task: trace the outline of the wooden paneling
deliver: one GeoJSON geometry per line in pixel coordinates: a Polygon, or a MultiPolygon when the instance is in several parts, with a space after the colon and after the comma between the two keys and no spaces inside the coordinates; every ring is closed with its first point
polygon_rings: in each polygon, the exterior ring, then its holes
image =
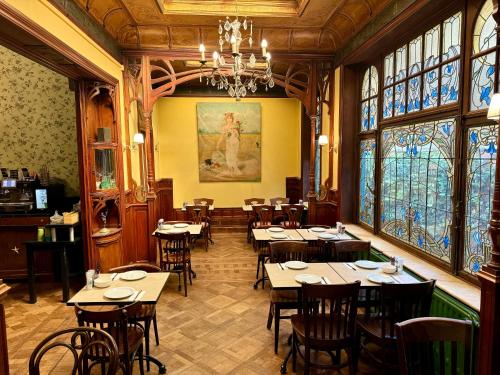
{"type": "Polygon", "coordinates": [[[286,197],[290,198],[290,203],[293,204],[298,203],[299,200],[304,198],[303,197],[302,180],[298,177],[287,177],[286,180],[286,197]]]}
{"type": "Polygon", "coordinates": [[[151,234],[148,230],[148,204],[131,204],[126,206],[124,233],[123,237],[124,245],[124,262],[127,263],[141,261],[154,261],[154,259],[150,259],[148,247],[149,243],[149,238],[151,234]]]}
{"type": "MultiPolygon", "coordinates": [[[[243,211],[242,207],[237,207],[217,208],[210,212],[211,224],[213,229],[230,228],[240,228],[244,227],[246,229],[248,219],[247,214],[243,211]]],[[[174,220],[188,220],[186,212],[179,208],[175,210],[174,220]]]]}
{"type": "Polygon", "coordinates": [[[99,258],[99,262],[102,272],[107,272],[111,268],[123,265],[122,240],[122,235],[121,230],[106,236],[94,238],[95,248],[99,258]]]}
{"type": "Polygon", "coordinates": [[[173,205],[173,179],[162,179],[157,182],[157,192],[156,190],[157,198],[156,203],[158,207],[158,212],[159,218],[163,218],[165,221],[170,220],[175,220],[175,215],[173,205]]]}
{"type": "Polygon", "coordinates": [[[339,216],[338,207],[337,203],[328,201],[316,201],[316,221],[311,224],[326,225],[335,226],[337,221],[339,220],[339,216]]]}

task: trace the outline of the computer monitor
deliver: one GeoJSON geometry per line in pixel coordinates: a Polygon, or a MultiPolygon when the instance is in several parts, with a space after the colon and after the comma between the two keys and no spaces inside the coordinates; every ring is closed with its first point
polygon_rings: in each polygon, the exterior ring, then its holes
{"type": "Polygon", "coordinates": [[[40,210],[44,210],[48,208],[48,204],[47,189],[35,189],[35,201],[36,209],[40,210]]]}

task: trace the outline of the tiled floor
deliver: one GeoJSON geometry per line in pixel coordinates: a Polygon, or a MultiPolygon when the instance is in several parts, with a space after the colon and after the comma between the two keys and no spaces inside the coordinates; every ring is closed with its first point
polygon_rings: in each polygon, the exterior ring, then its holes
{"type": "MultiPolygon", "coordinates": [[[[160,346],[152,345],[152,354],[167,363],[168,374],[260,374],[279,374],[282,360],[289,349],[286,341],[291,329],[289,322],[282,321],[278,356],[273,353],[273,331],[265,328],[269,305],[269,288],[254,290],[252,286],[255,279],[256,256],[251,246],[246,244],[246,234],[213,233],[215,243],[206,253],[199,245],[193,252],[193,268],[197,273],[197,278],[193,280],[193,286],[188,287],[188,297],[177,290],[177,276],[172,275],[157,307],[160,338],[160,346]]],[[[29,356],[38,342],[55,330],[77,325],[73,309],[60,302],[61,294],[58,284],[41,284],[38,288],[38,302],[34,306],[27,303],[27,284],[19,284],[14,286],[5,302],[11,374],[26,374],[29,356]]],[[[361,362],[359,374],[375,374],[376,370],[361,362]]],[[[157,369],[152,367],[151,374],[157,374],[157,369]]],[[[336,373],[323,371],[318,374],[336,373]]],[[[293,373],[289,364],[288,373],[293,373]]],[[[298,373],[302,372],[299,364],[298,373]]],[[[341,373],[348,373],[346,368],[341,373]]]]}

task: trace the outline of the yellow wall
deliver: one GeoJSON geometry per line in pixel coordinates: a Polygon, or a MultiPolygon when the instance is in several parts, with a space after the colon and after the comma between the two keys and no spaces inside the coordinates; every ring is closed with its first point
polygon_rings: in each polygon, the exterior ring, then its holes
{"type": "MultiPolygon", "coordinates": [[[[122,140],[125,144],[124,109],[122,74],[123,66],[67,18],[46,0],[1,0],[16,9],[37,24],[52,34],[74,50],[118,80],[120,89],[120,122],[122,125],[122,140]]],[[[124,171],[126,176],[126,163],[124,163],[124,171]]],[[[124,183],[127,183],[126,177],[124,183]]]]}
{"type": "Polygon", "coordinates": [[[243,102],[261,102],[262,114],[262,166],[261,182],[199,183],[196,102],[235,102],[230,98],[160,98],[154,110],[153,121],[156,132],[155,140],[158,145],[158,151],[155,162],[158,169],[157,179],[164,178],[173,178],[174,194],[174,207],[180,207],[185,200],[190,202],[197,197],[214,198],[216,207],[237,207],[242,205],[243,198],[285,196],[285,177],[290,176],[300,176],[300,125],[301,103],[295,99],[244,99],[243,102]]]}
{"type": "Polygon", "coordinates": [[[332,189],[337,190],[338,188],[338,152],[340,141],[340,83],[340,68],[335,69],[334,82],[334,88],[333,113],[334,138],[333,167],[333,174],[332,189]]]}

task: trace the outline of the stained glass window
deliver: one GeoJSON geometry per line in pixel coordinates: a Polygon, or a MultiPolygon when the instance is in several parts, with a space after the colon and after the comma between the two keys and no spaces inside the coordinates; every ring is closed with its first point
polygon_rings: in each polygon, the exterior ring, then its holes
{"type": "Polygon", "coordinates": [[[374,139],[365,139],[360,141],[360,169],[359,192],[359,220],[364,223],[372,227],[374,222],[374,207],[375,173],[375,154],[376,144],[374,139]]]}
{"type": "Polygon", "coordinates": [[[491,213],[496,164],[498,126],[481,126],[468,129],[467,134],[467,155],[466,188],[465,239],[464,260],[463,264],[464,270],[470,273],[478,272],[482,264],[489,260],[491,252],[491,245],[488,233],[488,225],[491,213]]]}
{"type": "Polygon", "coordinates": [[[361,107],[361,131],[367,131],[375,129],[377,126],[377,105],[378,83],[378,74],[375,67],[371,66],[366,71],[363,77],[361,92],[361,100],[362,98],[361,107]]]}
{"type": "Polygon", "coordinates": [[[472,62],[470,100],[470,110],[473,111],[487,108],[494,90],[496,47],[496,41],[497,37],[496,30],[496,23],[492,16],[493,5],[491,0],[487,0],[484,4],[477,18],[474,28],[472,50],[472,62]]]}
{"type": "Polygon", "coordinates": [[[458,103],[459,89],[461,40],[462,13],[457,13],[424,33],[385,57],[384,62],[384,98],[383,119],[387,119],[396,116],[436,107],[441,105],[458,103]]]}
{"type": "Polygon", "coordinates": [[[380,220],[382,232],[416,247],[429,254],[446,262],[450,262],[452,208],[455,134],[455,119],[447,119],[391,128],[382,131],[381,190],[381,213],[380,220]]]}

